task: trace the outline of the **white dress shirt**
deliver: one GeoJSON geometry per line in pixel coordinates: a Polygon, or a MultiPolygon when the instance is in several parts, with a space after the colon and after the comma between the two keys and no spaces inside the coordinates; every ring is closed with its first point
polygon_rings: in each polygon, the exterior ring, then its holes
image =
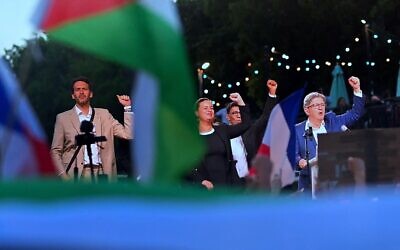
{"type": "MultiPolygon", "coordinates": [[[[99,149],[97,144],[91,144],[92,157],[92,161],[93,165],[98,165],[102,163],[101,160],[99,152],[99,149]]],[[[92,109],[90,106],[89,111],[89,112],[86,116],[77,106],[75,106],[75,110],[78,116],[80,122],[85,121],[83,120],[90,121],[92,114],[92,109]]],[[[88,153],[85,145],[84,147],[84,165],[90,164],[88,153]]],[[[96,129],[93,123],[93,133],[96,134],[96,129]]]]}

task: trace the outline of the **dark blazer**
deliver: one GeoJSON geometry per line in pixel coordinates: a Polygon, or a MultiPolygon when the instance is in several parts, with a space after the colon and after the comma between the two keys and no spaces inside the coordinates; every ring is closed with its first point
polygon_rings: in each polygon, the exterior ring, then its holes
{"type": "MultiPolygon", "coordinates": [[[[364,111],[365,100],[365,96],[361,97],[354,96],[352,109],[341,115],[336,115],[335,113],[331,112],[326,113],[324,118],[325,126],[327,133],[334,132],[338,132],[342,131],[342,125],[349,126],[355,122],[363,115],[364,111]]],[[[295,126],[296,136],[296,165],[298,166],[299,161],[306,158],[305,153],[306,153],[305,142],[304,134],[306,129],[305,127],[306,121],[303,121],[295,126]]],[[[310,170],[307,168],[300,170],[299,183],[298,189],[309,188],[311,182],[310,175],[310,170]]],[[[317,144],[313,136],[312,139],[308,141],[309,159],[314,158],[317,154],[316,147],[317,149],[317,144]]]]}
{"type": "Polygon", "coordinates": [[[269,117],[273,108],[276,104],[278,102],[278,98],[273,98],[268,95],[262,114],[250,127],[242,136],[242,138],[247,154],[247,161],[250,167],[252,159],[254,158],[262,141],[267,125],[269,117]]]}
{"type": "Polygon", "coordinates": [[[230,139],[237,137],[241,135],[249,128],[251,123],[250,116],[247,106],[239,106],[242,118],[242,123],[235,125],[228,125],[222,124],[214,126],[215,132],[215,137],[213,137],[213,140],[220,140],[223,144],[223,150],[227,153],[224,155],[220,155],[218,159],[219,165],[214,165],[211,163],[206,164],[207,153],[201,163],[191,174],[193,176],[190,178],[196,182],[200,183],[204,180],[208,180],[214,183],[213,184],[229,186],[234,185],[242,185],[242,181],[238,176],[235,165],[233,161],[232,151],[230,143],[230,139]],[[221,171],[212,171],[216,168],[221,171]]]}

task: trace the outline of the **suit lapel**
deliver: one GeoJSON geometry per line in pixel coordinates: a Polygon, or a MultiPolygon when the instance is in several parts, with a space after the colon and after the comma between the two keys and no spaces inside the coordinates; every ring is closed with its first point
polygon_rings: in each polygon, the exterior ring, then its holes
{"type": "Polygon", "coordinates": [[[95,109],[95,115],[93,121],[93,123],[95,127],[96,132],[96,136],[101,136],[103,133],[102,129],[101,124],[100,114],[99,114],[97,109],[95,109]]]}
{"type": "Polygon", "coordinates": [[[73,107],[70,111],[71,120],[70,118],[72,125],[77,132],[80,133],[80,122],[77,114],[76,113],[75,107],[73,107]]]}
{"type": "MultiPolygon", "coordinates": [[[[97,110],[99,109],[95,109],[95,114],[94,118],[93,123],[95,127],[96,134],[94,135],[99,136],[103,136],[104,134],[103,128],[99,111],[97,110]]],[[[99,142],[97,143],[102,149],[103,147],[103,142],[99,142]]]]}

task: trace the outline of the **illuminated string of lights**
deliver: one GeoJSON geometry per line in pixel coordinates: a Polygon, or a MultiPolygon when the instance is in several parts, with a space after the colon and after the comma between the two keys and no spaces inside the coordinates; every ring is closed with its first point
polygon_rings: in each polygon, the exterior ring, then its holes
{"type": "MultiPolygon", "coordinates": [[[[276,47],[272,47],[270,51],[272,54],[268,60],[274,65],[285,70],[294,70],[298,72],[307,72],[320,70],[324,67],[330,68],[337,63],[343,67],[351,67],[355,64],[350,60],[345,60],[353,49],[351,45],[360,44],[364,35],[358,34],[352,38],[348,45],[341,49],[339,53],[338,52],[333,60],[319,60],[312,56],[302,60],[303,64],[291,64],[290,61],[291,57],[286,53],[281,52],[276,49],[276,47]]],[[[223,100],[228,98],[228,93],[232,93],[235,87],[239,87],[242,84],[250,81],[252,77],[256,77],[261,73],[257,68],[253,68],[253,65],[250,61],[247,65],[249,75],[243,79],[229,83],[218,80],[205,73],[205,70],[211,65],[208,63],[203,64],[201,68],[198,69],[199,78],[202,82],[206,80],[209,81],[209,85],[202,90],[202,95],[216,97],[217,100],[223,100]]],[[[388,46],[400,46],[400,41],[396,36],[389,34],[381,34],[372,30],[366,20],[361,20],[368,35],[371,35],[371,39],[383,42],[388,46]]],[[[366,66],[373,67],[377,65],[377,61],[371,59],[364,62],[366,66]]],[[[385,58],[384,63],[398,62],[399,58],[388,57],[385,58]]],[[[213,100],[213,104],[219,107],[222,103],[213,100]]]]}
{"type": "MultiPolygon", "coordinates": [[[[334,64],[338,63],[344,67],[352,67],[354,63],[350,60],[344,60],[347,56],[352,50],[350,45],[347,45],[344,49],[340,50],[341,52],[337,53],[334,60],[318,60],[311,56],[308,58],[299,61],[303,62],[302,66],[301,64],[294,65],[289,63],[290,56],[285,53],[277,51],[276,47],[272,47],[270,51],[273,55],[269,57],[269,61],[274,65],[282,68],[288,70],[295,70],[299,72],[302,71],[308,72],[314,70],[318,70],[325,66],[326,67],[330,67],[334,64]]],[[[379,32],[372,30],[366,20],[362,19],[361,22],[364,26],[367,36],[371,35],[372,40],[379,40],[384,42],[388,46],[400,46],[400,40],[393,35],[389,34],[379,34],[379,32]]],[[[358,35],[353,37],[352,41],[347,44],[360,44],[362,35],[358,35]]],[[[376,66],[377,62],[371,59],[365,61],[365,65],[372,67],[376,66]]],[[[399,58],[392,58],[388,55],[383,62],[389,63],[393,61],[397,62],[399,58]]]]}
{"type": "MultiPolygon", "coordinates": [[[[212,77],[205,72],[205,69],[209,67],[209,62],[207,67],[202,67],[198,69],[198,74],[199,80],[201,83],[202,88],[201,91],[201,95],[218,97],[215,99],[220,100],[225,100],[225,98],[227,103],[228,101],[228,94],[234,92],[236,87],[240,87],[242,85],[243,81],[235,81],[231,83],[226,82],[217,80],[212,77]],[[204,81],[207,80],[208,86],[204,86],[204,81]],[[211,93],[211,91],[215,92],[219,92],[217,93],[211,93]]],[[[219,101],[212,100],[213,104],[219,107],[223,104],[219,101]]],[[[251,79],[247,76],[244,80],[245,82],[250,80],[251,79]]]]}

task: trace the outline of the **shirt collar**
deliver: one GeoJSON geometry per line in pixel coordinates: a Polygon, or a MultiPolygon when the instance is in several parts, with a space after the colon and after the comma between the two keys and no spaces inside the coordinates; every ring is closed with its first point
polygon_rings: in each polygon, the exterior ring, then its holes
{"type": "Polygon", "coordinates": [[[319,128],[315,128],[310,124],[312,124],[309,120],[308,118],[305,125],[306,130],[307,129],[310,127],[312,127],[314,129],[319,129],[326,126],[325,125],[324,119],[322,122],[319,128]]]}
{"type": "MultiPolygon", "coordinates": [[[[75,111],[78,116],[83,115],[84,115],[82,111],[76,106],[78,105],[73,106],[75,107],[75,111]]],[[[89,112],[87,116],[91,116],[92,114],[92,109],[89,105],[89,112]]]]}

